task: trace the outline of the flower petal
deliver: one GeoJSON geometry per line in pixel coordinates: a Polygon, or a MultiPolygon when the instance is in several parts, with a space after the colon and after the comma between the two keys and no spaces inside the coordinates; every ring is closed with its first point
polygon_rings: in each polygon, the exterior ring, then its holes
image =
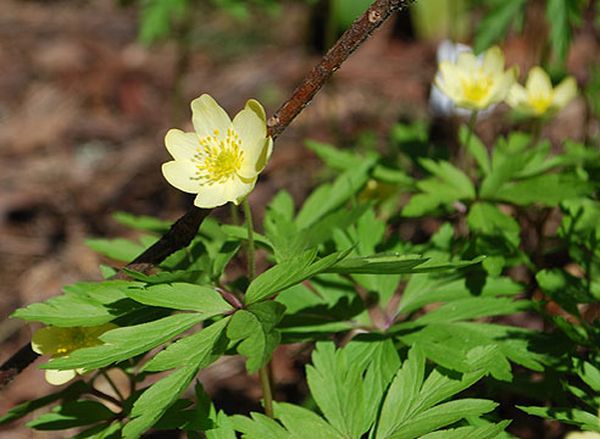
{"type": "Polygon", "coordinates": [[[204,94],[191,102],[192,116],[192,121],[195,130],[200,138],[216,135],[224,137],[231,125],[231,121],[228,115],[222,107],[208,94],[204,94]]]}
{"type": "Polygon", "coordinates": [[[195,176],[195,170],[191,162],[186,162],[175,160],[177,161],[171,161],[163,164],[161,168],[162,174],[169,184],[182,191],[188,193],[198,193],[200,185],[199,181],[191,178],[195,176]]]}
{"type": "Polygon", "coordinates": [[[553,101],[553,106],[558,109],[562,109],[572,100],[577,96],[577,85],[575,79],[572,77],[568,77],[561,82],[554,90],[553,101]]]}
{"type": "MultiPolygon", "coordinates": [[[[101,325],[88,327],[83,327],[82,329],[85,334],[87,339],[98,339],[104,333],[113,329],[117,329],[119,326],[109,322],[101,325]]],[[[97,343],[102,343],[99,339],[97,343]]]]}
{"type": "Polygon", "coordinates": [[[513,108],[517,108],[520,107],[528,102],[528,95],[526,89],[520,84],[514,83],[511,88],[509,93],[506,99],[507,104],[513,108]]]}
{"type": "Polygon", "coordinates": [[[471,52],[463,52],[458,54],[456,65],[458,69],[463,71],[464,73],[468,75],[481,67],[481,61],[471,52]]]}
{"type": "Polygon", "coordinates": [[[76,371],[71,369],[72,370],[59,370],[47,369],[45,372],[45,379],[49,384],[58,386],[64,384],[76,377],[76,371]]]}
{"type": "Polygon", "coordinates": [[[53,355],[57,354],[58,350],[63,347],[61,343],[68,336],[67,332],[69,328],[64,328],[49,326],[37,330],[32,337],[31,345],[33,351],[41,355],[53,355]]]}
{"type": "Polygon", "coordinates": [[[552,91],[552,85],[549,77],[547,73],[540,67],[536,66],[529,71],[528,76],[526,83],[526,88],[530,96],[541,97],[547,97],[551,95],[552,91]]]}
{"type": "Polygon", "coordinates": [[[164,140],[166,148],[172,157],[177,160],[191,160],[196,153],[199,146],[199,139],[197,133],[187,133],[177,129],[170,129],[167,133],[164,140]]]}
{"type": "Polygon", "coordinates": [[[504,69],[504,57],[502,51],[499,47],[495,46],[488,49],[484,54],[482,63],[482,67],[484,71],[488,74],[493,75],[502,73],[504,69]]]}
{"type": "Polygon", "coordinates": [[[516,75],[517,77],[517,71],[516,67],[512,67],[512,68],[502,73],[497,77],[495,78],[495,82],[486,106],[494,103],[498,103],[506,99],[515,83],[516,75]]]}
{"type": "Polygon", "coordinates": [[[245,181],[239,178],[234,178],[222,183],[216,183],[209,185],[202,185],[198,191],[198,194],[194,201],[194,205],[200,208],[214,208],[225,204],[228,202],[233,202],[238,205],[253,189],[256,181],[256,178],[245,181]]]}
{"type": "MultiPolygon", "coordinates": [[[[241,144],[241,148],[244,153],[244,160],[238,174],[246,178],[252,178],[264,168],[271,152],[267,154],[265,150],[269,145],[269,141],[267,141],[267,118],[264,110],[261,104],[253,99],[250,99],[246,104],[243,110],[238,113],[233,120],[233,127],[240,136],[241,144]]],[[[271,150],[274,144],[270,140],[271,150]]]]}

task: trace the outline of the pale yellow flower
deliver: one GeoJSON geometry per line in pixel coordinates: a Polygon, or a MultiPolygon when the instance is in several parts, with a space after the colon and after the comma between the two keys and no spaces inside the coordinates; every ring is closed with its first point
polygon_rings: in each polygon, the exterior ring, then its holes
{"type": "Polygon", "coordinates": [[[600,433],[596,432],[571,432],[565,436],[565,439],[600,439],[600,433]]]}
{"type": "Polygon", "coordinates": [[[176,188],[188,193],[197,194],[194,203],[199,208],[213,208],[229,202],[239,204],[253,189],[259,174],[265,167],[272,151],[272,138],[267,135],[266,116],[262,104],[252,99],[247,101],[244,109],[239,112],[232,121],[226,113],[211,96],[205,94],[191,102],[194,132],[187,133],[177,129],[172,129],[167,132],[164,144],[174,160],[162,165],[162,172],[166,180],[176,188]]]}
{"type": "MultiPolygon", "coordinates": [[[[107,331],[118,327],[110,322],[102,325],[91,327],[71,327],[67,328],[50,326],[39,329],[33,334],[31,343],[33,351],[41,355],[50,355],[52,358],[68,356],[74,350],[86,347],[96,346],[103,343],[98,337],[107,331]]],[[[77,373],[82,374],[84,369],[70,370],[58,370],[46,369],[45,376],[47,382],[53,385],[61,385],[69,381],[75,377],[77,373]]]]}
{"type": "Polygon", "coordinates": [[[485,52],[481,58],[470,52],[464,52],[459,54],[456,62],[443,62],[439,64],[439,73],[436,77],[435,84],[442,92],[452,99],[456,106],[474,111],[480,111],[504,100],[508,94],[515,80],[516,74],[516,67],[504,71],[504,56],[499,47],[492,47],[485,52]]]}
{"type": "Polygon", "coordinates": [[[551,81],[547,73],[540,67],[535,66],[529,71],[525,87],[517,83],[513,84],[510,92],[507,98],[507,103],[517,111],[526,115],[538,117],[551,114],[563,108],[572,100],[577,96],[577,86],[574,77],[568,77],[561,82],[557,87],[553,88],[551,81]]]}

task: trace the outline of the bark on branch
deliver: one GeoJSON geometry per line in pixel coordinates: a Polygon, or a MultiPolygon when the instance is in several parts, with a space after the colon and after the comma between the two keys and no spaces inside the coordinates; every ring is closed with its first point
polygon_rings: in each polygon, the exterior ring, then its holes
{"type": "MultiPolygon", "coordinates": [[[[268,121],[268,132],[275,140],[310,102],[331,76],[354,51],[379,27],[396,11],[409,5],[415,0],[376,0],[351,26],[295,89],[292,95],[274,114],[268,121]]],[[[201,209],[193,206],[173,224],[169,231],[158,241],[125,267],[140,272],[148,273],[157,265],[173,253],[188,246],[196,234],[203,220],[211,213],[211,209],[201,209]]],[[[38,354],[34,353],[29,344],[23,347],[0,367],[0,391],[37,358],[38,354]]],[[[115,278],[127,278],[126,274],[122,269],[115,278]]]]}

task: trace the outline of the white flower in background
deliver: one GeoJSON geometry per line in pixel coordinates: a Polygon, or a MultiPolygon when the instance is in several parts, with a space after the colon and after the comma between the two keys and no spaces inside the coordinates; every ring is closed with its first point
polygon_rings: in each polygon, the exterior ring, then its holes
{"type": "Polygon", "coordinates": [[[478,57],[468,50],[457,53],[456,61],[442,61],[439,65],[439,71],[435,79],[435,85],[446,95],[451,99],[456,106],[472,111],[479,111],[487,109],[491,106],[503,101],[507,96],[515,80],[516,74],[515,67],[504,71],[504,56],[499,47],[492,47],[478,57]]]}
{"type": "Polygon", "coordinates": [[[271,137],[267,136],[266,115],[262,105],[256,100],[248,100],[244,109],[239,112],[232,121],[227,114],[210,95],[205,94],[191,102],[194,131],[187,133],[177,129],[172,129],[167,132],[165,139],[166,148],[175,160],[162,164],[162,173],[169,183],[178,189],[188,193],[197,194],[193,204],[201,208],[213,208],[231,202],[237,205],[252,191],[260,172],[264,169],[272,151],[273,142],[271,137]]]}
{"type": "Polygon", "coordinates": [[[546,72],[540,67],[536,66],[529,71],[525,87],[517,83],[513,84],[507,99],[507,103],[517,111],[525,115],[535,117],[541,117],[547,115],[551,115],[562,109],[577,96],[577,87],[575,79],[570,76],[564,79],[557,87],[553,88],[550,78],[546,72]]]}
{"type": "MultiPolygon", "coordinates": [[[[435,85],[441,78],[441,74],[438,69],[430,93],[429,104],[430,108],[434,114],[445,116],[449,116],[456,115],[464,117],[468,117],[472,112],[458,107],[457,107],[452,99],[444,93],[435,85]]],[[[466,45],[459,43],[454,43],[449,40],[443,40],[439,45],[437,51],[437,61],[438,65],[444,62],[456,63],[459,53],[472,53],[472,48],[466,45]]]]}

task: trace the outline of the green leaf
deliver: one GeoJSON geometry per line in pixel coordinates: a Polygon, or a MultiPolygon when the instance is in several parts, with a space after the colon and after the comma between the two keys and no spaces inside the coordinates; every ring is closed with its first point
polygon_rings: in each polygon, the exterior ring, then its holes
{"type": "Polygon", "coordinates": [[[424,168],[428,170],[433,176],[422,180],[417,183],[417,188],[423,192],[412,197],[406,206],[402,209],[402,215],[412,217],[420,216],[428,213],[443,205],[447,206],[451,205],[457,201],[474,199],[476,195],[474,186],[470,179],[462,171],[446,161],[441,161],[437,162],[429,159],[421,159],[420,162],[424,168]]]}
{"type": "Polygon", "coordinates": [[[564,309],[575,316],[579,316],[578,304],[583,304],[596,303],[597,299],[587,292],[584,280],[571,275],[560,269],[545,269],[540,271],[536,275],[536,279],[541,289],[560,305],[564,309]]]}
{"type": "Polygon", "coordinates": [[[158,320],[133,326],[118,328],[102,334],[99,338],[106,344],[76,350],[67,357],[53,359],[43,366],[44,369],[58,369],[63,370],[77,368],[93,369],[107,366],[114,363],[128,359],[152,349],[169,340],[207,318],[205,314],[176,314],[158,320]]]}
{"type": "Polygon", "coordinates": [[[145,44],[149,44],[161,39],[166,38],[171,31],[171,21],[183,15],[187,8],[187,0],[144,0],[142,7],[139,35],[140,40],[145,44]]]}
{"type": "Polygon", "coordinates": [[[515,182],[505,184],[494,194],[493,199],[505,201],[519,205],[526,205],[538,203],[553,207],[565,200],[586,195],[590,193],[592,188],[589,182],[582,181],[577,177],[573,175],[563,174],[545,174],[515,182]]]}
{"type": "Polygon", "coordinates": [[[211,325],[192,335],[183,338],[170,345],[145,364],[142,371],[162,371],[188,365],[195,364],[201,369],[212,363],[225,352],[227,341],[225,334],[225,330],[230,319],[229,317],[216,322],[211,325]]]}
{"type": "MultiPolygon", "coordinates": [[[[473,293],[469,290],[467,281],[462,277],[456,279],[456,275],[435,276],[426,274],[411,276],[402,296],[399,311],[403,313],[410,313],[428,304],[439,302],[446,302],[473,297],[473,293]]],[[[487,278],[485,284],[478,293],[480,297],[492,297],[505,295],[512,296],[517,294],[523,291],[523,287],[517,283],[508,278],[487,278]]]]}
{"type": "Polygon", "coordinates": [[[278,423],[272,419],[262,414],[253,412],[251,414],[251,418],[239,415],[235,415],[231,417],[236,431],[243,432],[243,439],[290,439],[290,434],[278,423]]]}
{"type": "Polygon", "coordinates": [[[312,357],[312,366],[307,366],[306,371],[309,386],[312,396],[327,420],[344,437],[359,437],[368,430],[375,420],[378,408],[377,402],[381,399],[387,386],[399,364],[398,357],[391,341],[354,341],[342,349],[336,350],[332,343],[318,343],[312,357]]]}
{"type": "Polygon", "coordinates": [[[578,372],[578,374],[583,381],[596,393],[600,393],[600,369],[588,362],[582,362],[581,366],[578,372]]]}
{"type": "Polygon", "coordinates": [[[122,292],[135,283],[123,281],[106,281],[99,283],[80,283],[65,287],[65,294],[51,298],[45,302],[33,304],[15,311],[12,316],[21,319],[31,321],[38,321],[50,325],[62,327],[89,326],[97,326],[111,321],[118,317],[135,309],[134,302],[122,301],[128,297],[122,292]]]}
{"type": "Polygon", "coordinates": [[[227,329],[227,337],[234,342],[240,342],[237,346],[237,351],[242,355],[247,357],[246,367],[249,373],[254,373],[270,360],[272,352],[278,345],[281,337],[279,332],[274,328],[280,320],[285,310],[284,306],[276,302],[271,301],[267,301],[250,305],[245,309],[238,310],[232,317],[227,329]]]}
{"type": "Polygon", "coordinates": [[[525,311],[531,309],[530,302],[523,300],[515,300],[509,298],[476,297],[456,300],[446,304],[428,313],[416,320],[417,324],[425,325],[438,322],[450,322],[499,315],[506,315],[525,311]]]}
{"type": "Polygon", "coordinates": [[[330,168],[342,172],[354,169],[363,163],[363,159],[355,153],[345,150],[339,149],[332,145],[319,142],[312,140],[306,140],[305,145],[310,149],[315,152],[320,159],[330,168]]]}
{"type": "Polygon", "coordinates": [[[177,283],[153,285],[147,287],[138,285],[131,287],[124,291],[127,296],[136,301],[146,305],[164,307],[179,310],[195,311],[202,314],[205,314],[207,318],[217,315],[223,314],[233,309],[231,305],[216,291],[214,287],[208,286],[196,285],[188,283],[177,282],[177,283]]]}
{"type": "Polygon", "coordinates": [[[585,430],[600,432],[600,420],[597,414],[593,414],[585,411],[573,408],[555,408],[528,406],[516,406],[521,410],[531,415],[549,419],[557,420],[567,424],[574,425],[585,428],[585,430]]]}
{"type": "Polygon", "coordinates": [[[390,436],[384,436],[396,439],[407,439],[420,438],[424,434],[454,423],[467,417],[474,416],[479,416],[493,410],[499,404],[485,399],[466,398],[448,402],[438,405],[416,415],[411,419],[396,428],[390,436]]]}
{"type": "Polygon", "coordinates": [[[250,283],[244,299],[246,304],[252,304],[267,299],[288,288],[324,271],[344,258],[349,254],[349,251],[334,253],[320,259],[316,260],[317,249],[309,250],[298,256],[276,265],[260,275],[250,283]]]}
{"type": "Polygon", "coordinates": [[[572,0],[548,0],[546,13],[550,29],[550,39],[554,53],[560,63],[564,63],[568,52],[571,40],[570,13],[571,7],[577,7],[572,0]]]}
{"type": "Polygon", "coordinates": [[[44,397],[24,402],[10,409],[4,416],[0,417],[0,425],[6,424],[13,421],[21,418],[31,412],[39,409],[54,402],[62,399],[67,400],[77,399],[81,394],[88,390],[87,384],[82,381],[77,381],[58,392],[52,393],[44,397]]]}
{"type": "Polygon", "coordinates": [[[115,239],[90,239],[86,240],[86,244],[93,250],[102,255],[114,260],[124,262],[128,262],[133,260],[145,250],[146,246],[138,244],[126,239],[120,238],[115,239]]]}
{"type": "Polygon", "coordinates": [[[485,175],[489,175],[491,172],[491,165],[488,150],[479,138],[471,131],[469,143],[467,145],[467,140],[469,137],[469,129],[464,125],[460,127],[459,137],[461,145],[465,145],[467,149],[485,175]]]}
{"type": "Polygon", "coordinates": [[[302,407],[286,403],[274,403],[274,410],[276,418],[280,420],[291,436],[300,438],[305,437],[313,439],[333,439],[337,438],[342,439],[342,435],[322,418],[313,412],[302,407]]]}
{"type": "Polygon", "coordinates": [[[122,427],[121,422],[117,421],[108,424],[104,423],[97,425],[93,427],[80,432],[72,437],[72,439],[118,439],[122,437],[120,433],[122,427]]]}
{"type": "Polygon", "coordinates": [[[374,166],[376,158],[369,158],[361,161],[360,165],[349,170],[338,176],[333,184],[326,184],[321,186],[310,195],[304,203],[296,218],[296,224],[301,229],[305,229],[309,227],[318,220],[335,209],[341,206],[360,190],[367,181],[370,169],[374,166]]]}
{"type": "Polygon", "coordinates": [[[454,379],[440,373],[435,369],[425,379],[425,357],[418,345],[412,347],[406,360],[394,379],[384,400],[375,437],[384,438],[412,439],[453,423],[470,416],[477,416],[492,410],[497,404],[487,400],[467,399],[460,399],[436,405],[470,386],[482,377],[482,372],[472,372],[464,375],[458,379],[454,379]]]}
{"type": "Polygon", "coordinates": [[[198,368],[194,365],[182,368],[163,378],[144,391],[134,404],[130,416],[130,421],[123,427],[123,439],[135,439],[140,437],[143,433],[154,425],[168,408],[174,403],[188,386],[197,373],[198,368]]]}
{"type": "Polygon", "coordinates": [[[163,234],[167,232],[171,226],[169,222],[161,220],[157,218],[149,216],[140,216],[125,212],[121,211],[113,213],[112,217],[119,223],[130,228],[159,234],[163,234]]]}
{"type": "Polygon", "coordinates": [[[510,26],[516,22],[523,15],[526,2],[526,0],[514,0],[508,1],[503,0],[499,1],[495,1],[493,6],[477,28],[475,42],[475,51],[478,53],[486,49],[506,35],[510,26]]]}
{"type": "Polygon", "coordinates": [[[104,405],[99,402],[82,400],[83,401],[76,401],[68,402],[60,406],[53,408],[52,412],[42,415],[26,424],[28,427],[38,430],[60,430],[82,426],[102,421],[109,421],[117,416],[104,405]]]}
{"type": "Polygon", "coordinates": [[[497,424],[491,423],[487,425],[459,427],[458,428],[441,430],[424,435],[419,439],[497,439],[500,435],[510,423],[510,421],[503,421],[497,424]]]}
{"type": "Polygon", "coordinates": [[[361,257],[353,257],[347,258],[329,267],[325,272],[334,273],[351,273],[374,274],[395,274],[410,273],[413,268],[428,261],[428,258],[423,258],[417,255],[381,254],[361,257]]]}
{"type": "Polygon", "coordinates": [[[498,207],[490,203],[482,202],[477,202],[472,205],[467,218],[469,226],[473,231],[486,235],[497,236],[502,236],[506,238],[513,247],[518,247],[520,240],[520,227],[516,220],[502,212],[498,207]]]}

